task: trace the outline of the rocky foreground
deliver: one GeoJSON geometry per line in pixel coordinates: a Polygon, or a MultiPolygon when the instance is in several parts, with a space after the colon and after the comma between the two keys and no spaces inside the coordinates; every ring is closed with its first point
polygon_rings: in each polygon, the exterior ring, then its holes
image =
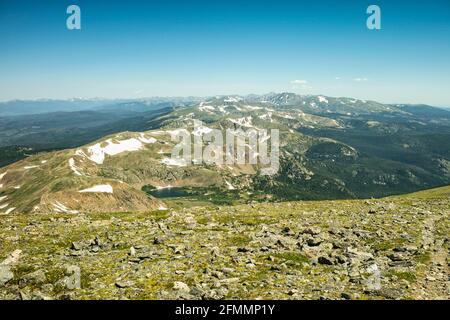
{"type": "Polygon", "coordinates": [[[450,199],[430,200],[393,198],[380,200],[300,202],[245,205],[233,207],[206,207],[143,213],[0,215],[0,299],[449,299],[449,227],[450,199]]]}

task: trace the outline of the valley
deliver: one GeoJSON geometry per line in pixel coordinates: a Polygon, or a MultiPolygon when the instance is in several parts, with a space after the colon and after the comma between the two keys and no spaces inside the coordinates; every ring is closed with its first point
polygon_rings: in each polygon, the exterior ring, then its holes
{"type": "Polygon", "coordinates": [[[355,99],[318,96],[302,96],[288,93],[260,96],[225,96],[208,98],[199,102],[192,98],[164,102],[164,108],[160,109],[162,103],[126,102],[100,108],[114,111],[95,118],[96,111],[89,111],[21,116],[8,124],[11,118],[5,118],[2,130],[11,133],[1,135],[4,161],[13,161],[23,156],[27,158],[0,168],[0,205],[4,213],[139,211],[182,205],[191,201],[203,204],[242,204],[254,202],[274,202],[294,200],[319,200],[377,198],[423,190],[450,184],[450,146],[447,142],[450,137],[450,112],[427,106],[389,105],[355,99]],[[280,141],[279,170],[273,175],[261,175],[262,166],[258,164],[231,164],[215,165],[203,163],[191,164],[172,161],[171,153],[176,143],[172,137],[179,130],[205,132],[211,129],[228,130],[279,129],[280,141]],[[174,196],[174,190],[163,196],[148,191],[152,188],[188,190],[187,194],[174,196]],[[81,192],[98,186],[108,186],[113,192],[81,192]],[[194,128],[194,120],[201,120],[204,127],[194,128]],[[46,149],[57,149],[50,152],[38,152],[46,149]]]}

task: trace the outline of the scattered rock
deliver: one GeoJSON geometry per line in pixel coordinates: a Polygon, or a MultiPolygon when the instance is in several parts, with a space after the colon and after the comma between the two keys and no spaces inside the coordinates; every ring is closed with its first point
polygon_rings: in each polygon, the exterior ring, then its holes
{"type": "Polygon", "coordinates": [[[9,266],[5,265],[0,265],[0,287],[4,286],[7,283],[14,278],[14,275],[9,266]]]}
{"type": "Polygon", "coordinates": [[[71,249],[76,250],[74,251],[79,251],[83,249],[83,243],[81,242],[72,242],[71,249]]]}
{"type": "Polygon", "coordinates": [[[418,201],[418,208],[399,202],[394,210],[386,211],[386,201],[373,199],[368,207],[360,200],[310,203],[276,203],[258,204],[252,209],[246,205],[231,207],[225,206],[218,211],[212,208],[189,208],[171,209],[163,224],[157,225],[161,219],[131,212],[126,219],[120,216],[101,220],[84,215],[83,219],[50,218],[38,215],[31,217],[39,222],[28,227],[22,220],[26,217],[10,216],[8,222],[0,221],[0,239],[14,245],[10,237],[17,235],[21,240],[32,236],[36,246],[27,247],[26,255],[15,251],[1,258],[0,273],[0,299],[106,299],[123,298],[136,299],[142,297],[166,299],[241,299],[246,298],[277,299],[359,299],[364,292],[375,298],[397,299],[412,298],[417,299],[448,298],[446,289],[448,254],[445,250],[449,243],[444,221],[447,216],[450,200],[434,202],[432,211],[428,202],[418,201]],[[47,239],[61,230],[74,230],[75,233],[47,239]],[[65,241],[75,234],[83,236],[82,240],[71,243],[65,241]],[[367,215],[370,207],[374,208],[379,214],[367,215]],[[81,288],[81,278],[88,288],[81,288]],[[430,212],[420,216],[424,208],[430,212]],[[29,272],[31,265],[37,271],[29,272]]]}
{"type": "Polygon", "coordinates": [[[190,292],[190,289],[188,285],[183,282],[177,281],[178,282],[174,282],[173,289],[177,291],[188,293],[190,292]]]}
{"type": "Polygon", "coordinates": [[[77,266],[73,265],[69,265],[68,267],[67,265],[65,272],[66,276],[63,281],[65,286],[68,290],[73,290],[80,289],[81,287],[81,269],[77,266]]]}
{"type": "Polygon", "coordinates": [[[324,265],[333,265],[333,260],[332,262],[329,258],[321,256],[318,259],[318,263],[324,265]]]}
{"type": "Polygon", "coordinates": [[[311,228],[307,228],[302,231],[301,230],[301,234],[307,234],[313,236],[320,234],[321,231],[320,228],[314,227],[309,227],[311,228]]]}
{"type": "Polygon", "coordinates": [[[27,274],[22,277],[19,282],[19,287],[23,287],[30,284],[37,285],[45,283],[47,280],[46,273],[44,270],[40,269],[33,272],[27,274]]]}
{"type": "Polygon", "coordinates": [[[126,288],[134,286],[134,282],[132,281],[127,281],[119,280],[117,281],[116,281],[115,285],[119,288],[126,288]]]}
{"type": "Polygon", "coordinates": [[[20,299],[25,301],[30,300],[31,300],[31,296],[30,293],[22,290],[20,292],[19,290],[20,299]]]}
{"type": "Polygon", "coordinates": [[[233,274],[235,271],[236,270],[232,268],[228,268],[226,267],[222,269],[222,272],[228,275],[233,274]]]}
{"type": "Polygon", "coordinates": [[[306,240],[307,245],[312,247],[320,245],[323,241],[321,238],[313,237],[311,237],[306,240]]]}
{"type": "Polygon", "coordinates": [[[393,261],[401,261],[406,260],[406,257],[398,253],[391,253],[393,254],[389,254],[388,257],[390,259],[393,261]]]}
{"type": "Polygon", "coordinates": [[[342,294],[341,292],[341,298],[345,299],[346,300],[351,300],[352,298],[352,296],[348,293],[343,292],[342,294]]]}
{"type": "Polygon", "coordinates": [[[20,258],[22,251],[23,250],[18,249],[16,250],[15,250],[11,253],[10,254],[4,261],[0,263],[0,265],[12,265],[17,264],[20,258]]]}
{"type": "Polygon", "coordinates": [[[376,292],[376,295],[383,297],[387,299],[395,300],[401,298],[402,296],[402,294],[400,290],[391,288],[384,288],[376,292]]]}

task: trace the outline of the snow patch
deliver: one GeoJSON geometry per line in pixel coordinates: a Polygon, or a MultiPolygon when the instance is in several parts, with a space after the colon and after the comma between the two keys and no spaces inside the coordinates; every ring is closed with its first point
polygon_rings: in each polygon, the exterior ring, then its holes
{"type": "Polygon", "coordinates": [[[160,206],[159,204],[158,210],[163,211],[163,210],[167,210],[168,208],[165,206],[161,204],[160,206]]]}
{"type": "Polygon", "coordinates": [[[173,188],[173,186],[169,185],[165,186],[156,186],[157,191],[158,190],[169,189],[173,188]]]}
{"type": "Polygon", "coordinates": [[[114,156],[121,153],[126,152],[131,152],[140,150],[143,147],[142,142],[134,138],[126,140],[119,141],[116,143],[109,139],[104,143],[108,144],[104,147],[102,147],[102,142],[88,148],[89,152],[91,155],[89,158],[94,162],[98,164],[103,164],[105,157],[105,155],[114,156]]]}
{"type": "Polygon", "coordinates": [[[203,134],[207,134],[213,131],[211,130],[213,129],[203,126],[199,126],[198,128],[197,126],[193,132],[193,135],[198,136],[202,136],[203,134]]]}
{"type": "Polygon", "coordinates": [[[237,97],[229,97],[223,101],[226,102],[230,102],[235,103],[240,101],[241,99],[237,97]]]}
{"type": "Polygon", "coordinates": [[[254,106],[253,106],[248,105],[244,107],[250,110],[259,110],[263,109],[262,107],[254,106]]]}
{"type": "Polygon", "coordinates": [[[79,193],[107,193],[111,194],[113,193],[113,189],[111,185],[97,185],[90,188],[79,191],[79,193]]]}
{"type": "Polygon", "coordinates": [[[284,114],[286,115],[281,115],[282,118],[293,120],[296,119],[294,117],[288,114],[284,114]]]}
{"type": "Polygon", "coordinates": [[[182,167],[187,166],[187,163],[185,159],[183,158],[175,158],[177,159],[169,158],[164,158],[162,161],[162,163],[168,166],[175,166],[182,167]]]}
{"type": "Polygon", "coordinates": [[[226,186],[227,184],[227,189],[230,190],[235,190],[236,189],[232,184],[225,180],[226,186]]]}
{"type": "Polygon", "coordinates": [[[40,167],[37,165],[33,165],[31,166],[25,166],[24,169],[26,170],[40,167]]]}
{"type": "MultiPolygon", "coordinates": [[[[147,139],[142,133],[138,139],[134,138],[129,139],[125,140],[115,140],[109,139],[101,143],[98,143],[88,148],[88,154],[87,158],[94,162],[98,164],[103,164],[106,155],[113,156],[125,152],[132,152],[141,150],[143,147],[143,143],[155,143],[156,139],[153,138],[147,139]]],[[[83,151],[77,149],[76,155],[85,155],[83,151]]]]}
{"type": "Polygon", "coordinates": [[[255,127],[252,124],[252,116],[248,116],[248,117],[239,118],[237,119],[233,119],[229,118],[228,120],[243,127],[247,127],[251,128],[255,127]]]}
{"type": "Polygon", "coordinates": [[[318,96],[319,102],[323,102],[328,104],[328,100],[324,97],[322,96],[318,96]]]}
{"type": "Polygon", "coordinates": [[[269,112],[265,114],[259,116],[260,119],[265,120],[270,120],[268,121],[273,122],[272,116],[272,112],[269,112]]]}
{"type": "Polygon", "coordinates": [[[201,105],[199,108],[200,111],[211,113],[211,111],[215,111],[215,108],[213,106],[205,105],[201,105]]]}
{"type": "Polygon", "coordinates": [[[64,205],[61,203],[57,201],[53,204],[53,205],[56,212],[58,212],[63,213],[61,212],[68,213],[78,213],[78,211],[69,209],[64,205]]]}
{"type": "Polygon", "coordinates": [[[11,207],[13,208],[9,208],[9,209],[5,211],[5,214],[9,214],[10,213],[16,209],[15,207],[11,207]]]}
{"type": "Polygon", "coordinates": [[[70,169],[77,175],[80,176],[84,175],[78,170],[80,170],[75,164],[75,160],[72,158],[70,158],[69,161],[69,165],[70,169]]]}
{"type": "Polygon", "coordinates": [[[245,111],[243,109],[235,105],[231,105],[230,107],[232,107],[236,109],[237,111],[241,112],[245,111]]]}
{"type": "Polygon", "coordinates": [[[151,135],[158,136],[165,135],[167,133],[164,131],[154,131],[150,133],[153,134],[151,135]]]}
{"type": "Polygon", "coordinates": [[[146,138],[144,133],[141,133],[139,138],[138,139],[142,142],[146,144],[152,144],[157,142],[157,140],[156,139],[152,137],[150,138],[146,138]]]}
{"type": "Polygon", "coordinates": [[[229,114],[229,112],[224,109],[228,106],[219,106],[218,108],[220,112],[224,113],[225,114],[229,114]]]}

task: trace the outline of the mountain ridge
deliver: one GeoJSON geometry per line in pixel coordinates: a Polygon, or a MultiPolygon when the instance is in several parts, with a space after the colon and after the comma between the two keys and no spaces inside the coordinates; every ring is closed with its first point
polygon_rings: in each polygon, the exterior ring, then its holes
{"type": "Polygon", "coordinates": [[[35,155],[1,169],[0,207],[5,213],[22,212],[140,211],[151,209],[164,209],[178,201],[178,197],[157,198],[157,190],[162,188],[175,189],[186,196],[181,198],[221,203],[292,200],[361,198],[380,197],[450,184],[450,150],[440,143],[450,137],[450,120],[445,118],[405,111],[399,106],[386,105],[375,102],[348,98],[337,98],[322,96],[301,96],[289,93],[260,96],[220,96],[187,105],[177,105],[172,110],[151,118],[153,129],[149,131],[114,133],[77,148],[35,155]],[[276,175],[267,177],[258,175],[259,167],[254,165],[213,166],[205,164],[185,167],[170,164],[170,153],[175,144],[171,139],[170,130],[182,128],[193,130],[193,119],[202,120],[206,127],[224,130],[228,128],[279,129],[281,138],[280,169],[276,175]],[[81,192],[93,188],[100,192],[81,192]]]}

